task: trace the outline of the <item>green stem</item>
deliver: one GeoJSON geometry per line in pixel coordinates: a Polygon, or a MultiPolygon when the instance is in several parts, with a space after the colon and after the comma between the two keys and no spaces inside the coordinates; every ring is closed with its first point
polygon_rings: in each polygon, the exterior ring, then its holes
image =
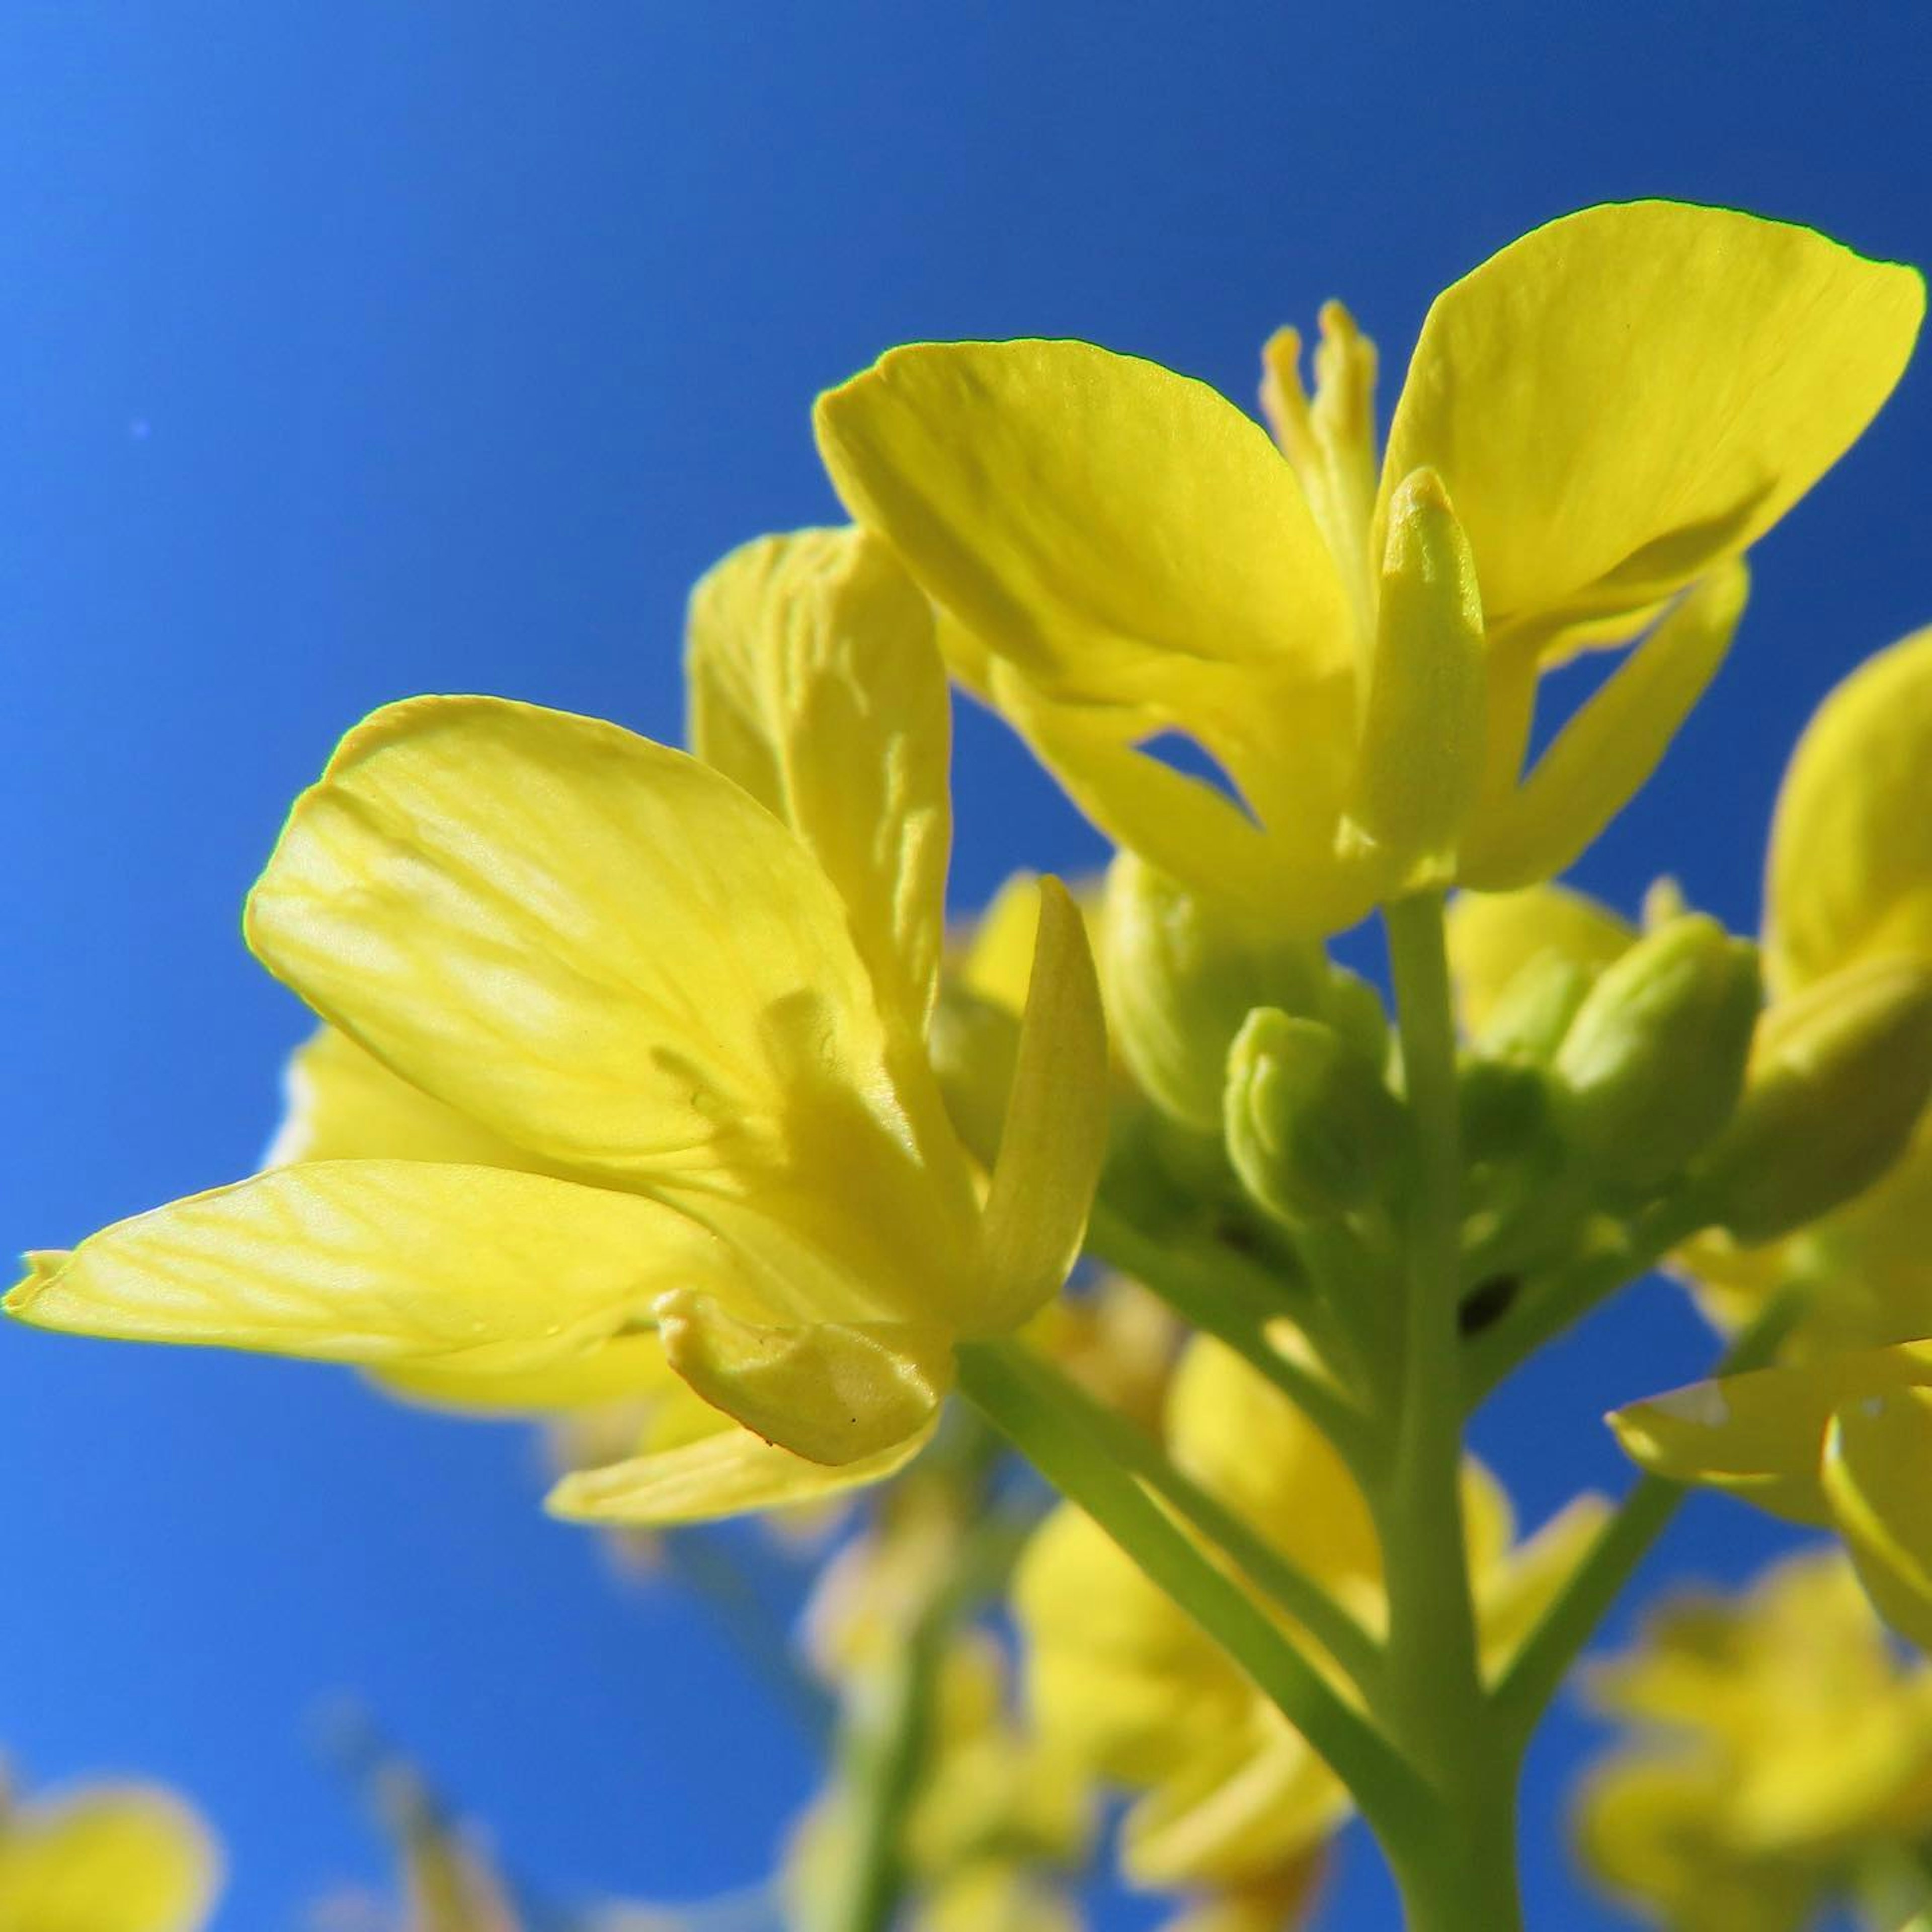
{"type": "Polygon", "coordinates": [[[957,1354],[962,1391],[1058,1490],[1086,1512],[1246,1672],[1328,1764],[1386,1844],[1403,1847],[1418,1842],[1426,1830],[1431,1802],[1414,1772],[1366,1718],[1319,1674],[1250,1594],[1206,1554],[1156,1502],[1076,1406],[1061,1402],[1060,1385],[1042,1378],[1022,1348],[1009,1342],[962,1345],[957,1354]]]}
{"type": "Polygon", "coordinates": [[[1424,1858],[1408,1860],[1391,1849],[1413,1932],[1508,1932],[1520,1924],[1513,1823],[1514,1766],[1496,1733],[1484,1690],[1461,1498],[1463,1408],[1459,1356],[1461,1160],[1454,1029],[1440,892],[1425,892],[1384,908],[1406,1094],[1420,1150],[1406,1231],[1408,1262],[1392,1456],[1370,1491],[1382,1540],[1388,1605],[1387,1692],[1378,1712],[1392,1740],[1430,1782],[1438,1802],[1438,1828],[1424,1858]]]}
{"type": "Polygon", "coordinates": [[[1365,1694],[1379,1686],[1383,1661],[1378,1642],[1322,1584],[1176,1466],[1157,1443],[1124,1417],[1094,1398],[1042,1357],[1028,1355],[1023,1364],[1036,1392],[1079,1426],[1235,1564],[1252,1582],[1321,1645],[1365,1694]]]}
{"type": "MultiPolygon", "coordinates": [[[[1492,1695],[1496,1714],[1516,1752],[1521,1752],[1567,1673],[1640,1564],[1667,1526],[1688,1492],[1686,1484],[1648,1474],[1635,1484],[1522,1645],[1492,1695]]],[[[1768,1364],[1802,1311],[1804,1296],[1795,1290],[1770,1298],[1724,1354],[1713,1372],[1720,1376],[1746,1372],[1768,1364]]]]}
{"type": "Polygon", "coordinates": [[[1673,1249],[1709,1222],[1708,1210],[1694,1198],[1686,1196],[1660,1205],[1640,1220],[1615,1246],[1591,1252],[1546,1283],[1507,1319],[1464,1344],[1462,1360],[1466,1402],[1472,1411],[1525,1360],[1618,1289],[1652,1270],[1673,1249]]]}
{"type": "Polygon", "coordinates": [[[1228,1346],[1303,1410],[1353,1468],[1370,1444],[1366,1418],[1346,1393],[1318,1372],[1288,1358],[1268,1337],[1270,1323],[1292,1320],[1276,1283],[1235,1256],[1216,1256],[1211,1264],[1168,1249],[1132,1228],[1120,1214],[1096,1202],[1090,1220],[1088,1246],[1096,1258],[1144,1283],[1192,1326],[1228,1346]]]}
{"type": "Polygon", "coordinates": [[[916,1622],[902,1650],[878,1684],[868,1688],[867,1703],[849,1720],[839,1752],[839,1777],[854,1818],[853,1842],[833,1880],[836,1892],[818,1922],[828,1932],[890,1932],[906,1889],[905,1824],[928,1758],[938,1674],[956,1612],[953,1594],[941,1591],[916,1622]]]}

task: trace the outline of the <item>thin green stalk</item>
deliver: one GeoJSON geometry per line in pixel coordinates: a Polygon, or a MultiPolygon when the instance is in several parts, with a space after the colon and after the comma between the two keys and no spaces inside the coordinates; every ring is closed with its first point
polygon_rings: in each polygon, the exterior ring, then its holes
{"type": "Polygon", "coordinates": [[[890,1932],[906,1890],[905,1823],[928,1756],[938,1674],[955,1615],[955,1599],[942,1591],[919,1619],[872,1702],[850,1724],[840,1750],[839,1775],[854,1818],[853,1840],[833,1881],[838,1890],[819,1922],[826,1932],[890,1932]]]}
{"type": "Polygon", "coordinates": [[[1043,1358],[1016,1357],[1012,1366],[1028,1375],[1035,1390],[1084,1428],[1094,1438],[1233,1562],[1252,1582],[1320,1644],[1366,1694],[1379,1685],[1383,1662],[1379,1645],[1355,1617],[1318,1582],[1178,1468],[1159,1445],[1120,1414],[1101,1403],[1043,1358]]]}
{"type": "Polygon", "coordinates": [[[1586,1255],[1551,1280],[1504,1320],[1463,1344],[1462,1363],[1466,1404],[1472,1412],[1497,1386],[1538,1350],[1575,1324],[1608,1296],[1654,1269],[1671,1250],[1708,1223],[1708,1213],[1700,1202],[1688,1196],[1664,1203],[1639,1220],[1614,1246],[1586,1255]]]}
{"type": "Polygon", "coordinates": [[[1461,1500],[1462,1406],[1459,1328],[1461,1162],[1455,1048],[1441,893],[1427,892],[1384,908],[1406,1094],[1420,1148],[1414,1196],[1405,1228],[1408,1262],[1391,1459],[1370,1492],[1382,1538],[1388,1606],[1387,1693],[1378,1710],[1390,1737],[1435,1787],[1442,1826],[1426,1857],[1405,1862],[1400,1847],[1390,1847],[1414,1932],[1508,1932],[1520,1924],[1514,1839],[1514,1766],[1498,1745],[1484,1691],[1461,1500]]]}
{"type": "Polygon", "coordinates": [[[1418,1842],[1426,1833],[1432,1806],[1422,1783],[1364,1714],[1339,1695],[1241,1586],[1226,1574],[1172,1520],[1075,1406],[1059,1403],[1055,1384],[1041,1379],[1018,1344],[991,1342],[963,1346],[958,1352],[959,1387],[982,1414],[1061,1493],[1082,1508],[1248,1675],[1330,1766],[1385,1843],[1400,1847],[1418,1842]]]}
{"type": "MultiPolygon", "coordinates": [[[[1495,1712],[1516,1750],[1520,1753],[1572,1665],[1688,1493],[1686,1484],[1648,1474],[1634,1484],[1516,1653],[1492,1695],[1495,1712]]],[[[1789,1290],[1769,1299],[1752,1322],[1741,1332],[1713,1371],[1719,1375],[1744,1373],[1768,1364],[1802,1312],[1803,1294],[1789,1290]]]]}
{"type": "Polygon", "coordinates": [[[1266,1330],[1271,1321],[1291,1318],[1276,1284],[1235,1256],[1216,1256],[1211,1264],[1169,1250],[1132,1227],[1119,1214],[1096,1202],[1090,1220],[1088,1247],[1100,1261],[1143,1282],[1192,1327],[1211,1336],[1236,1352],[1304,1411],[1353,1468],[1367,1447],[1366,1419],[1346,1394],[1317,1371],[1288,1358],[1270,1341],[1266,1330]]]}

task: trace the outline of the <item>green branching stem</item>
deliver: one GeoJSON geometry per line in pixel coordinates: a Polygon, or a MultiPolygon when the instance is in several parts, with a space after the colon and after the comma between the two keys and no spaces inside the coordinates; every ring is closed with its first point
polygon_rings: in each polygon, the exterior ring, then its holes
{"type": "Polygon", "coordinates": [[[1210,1259],[1175,1251],[1136,1229],[1118,1212],[1096,1202],[1090,1221],[1087,1247],[1100,1261],[1143,1282],[1192,1327],[1226,1345],[1294,1402],[1328,1438],[1351,1467],[1355,1467],[1370,1443],[1369,1420],[1346,1393],[1316,1367],[1289,1358],[1269,1337],[1270,1324],[1288,1318],[1281,1286],[1238,1256],[1218,1254],[1210,1259]]]}
{"type": "MultiPolygon", "coordinates": [[[[1495,1714],[1514,1750],[1521,1752],[1567,1673],[1640,1564],[1668,1525],[1687,1493],[1686,1485],[1650,1474],[1634,1484],[1518,1651],[1492,1694],[1495,1714]]],[[[1740,1333],[1714,1372],[1719,1375],[1744,1373],[1769,1363],[1802,1310],[1802,1291],[1789,1290],[1768,1299],[1753,1322],[1740,1333]]]]}
{"type": "Polygon", "coordinates": [[[1419,1858],[1388,1842],[1414,1932],[1510,1932],[1520,1924],[1514,1837],[1514,1765],[1502,1745],[1484,1695],[1461,1498],[1463,1409],[1459,1363],[1462,1168],[1454,1036],[1440,892],[1412,895],[1384,908],[1406,1089],[1420,1152],[1406,1228],[1408,1264],[1402,1340],[1389,1415],[1393,1452],[1369,1490],[1382,1544],[1388,1606],[1386,1694],[1377,1711],[1384,1730],[1432,1788],[1436,1828],[1419,1858]]]}
{"type": "Polygon", "coordinates": [[[1298,1730],[1346,1786],[1384,1844],[1399,1848],[1420,1844],[1426,1835],[1433,1805],[1415,1773],[1365,1716],[1322,1676],[1255,1598],[1174,1521],[1139,1476],[1120,1461],[1114,1444],[1095,1431],[1085,1408],[1064,1400],[1066,1384],[1042,1373],[1037,1361],[1016,1342],[988,1342],[962,1346],[958,1354],[962,1391],[1059,1492],[1079,1506],[1225,1651],[1298,1730]]]}
{"type": "Polygon", "coordinates": [[[1464,1344],[1462,1361],[1465,1403],[1472,1412],[1521,1364],[1621,1288],[1651,1271],[1675,1248],[1709,1223],[1708,1210],[1693,1193],[1665,1201],[1636,1221],[1618,1240],[1586,1252],[1538,1289],[1506,1319],[1464,1344]]]}
{"type": "Polygon", "coordinates": [[[1330,1592],[1233,1510],[1186,1474],[1154,1441],[1125,1417],[1100,1402],[1043,1358],[1029,1357],[1025,1365],[1036,1390],[1050,1390],[1051,1402],[1234,1563],[1252,1584],[1319,1644],[1366,1694],[1379,1688],[1383,1660],[1379,1643],[1330,1592]]]}

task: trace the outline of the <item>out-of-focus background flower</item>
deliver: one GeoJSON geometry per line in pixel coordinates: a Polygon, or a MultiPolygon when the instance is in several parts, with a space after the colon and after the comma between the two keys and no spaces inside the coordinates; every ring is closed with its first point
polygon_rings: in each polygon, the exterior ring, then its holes
{"type": "MultiPolygon", "coordinates": [[[[0,17],[0,840],[10,921],[0,962],[0,1240],[44,1246],[250,1167],[277,1114],[276,1068],[305,1021],[242,950],[236,913],[286,805],[346,725],[378,702],[419,691],[492,691],[599,713],[675,737],[682,599],[697,573],[741,537],[830,516],[806,421],[811,397],[895,342],[929,336],[1076,334],[1151,356],[1246,399],[1264,336],[1340,294],[1383,345],[1386,402],[1431,293],[1517,232],[1575,206],[1652,193],[1730,203],[1813,223],[1870,252],[1932,262],[1932,14],[1921,0],[1610,7],[1143,4],[524,4],[357,0],[300,9],[220,0],[20,0],[0,17]]],[[[544,1472],[528,1436],[405,1412],[325,1370],[0,1333],[0,1736],[38,1779],[122,1766],[178,1784],[219,1824],[232,1860],[224,1928],[292,1927],[314,1897],[382,1870],[312,1719],[320,1700],[350,1689],[556,1894],[700,1894],[755,1879],[812,1786],[811,1756],[697,1592],[621,1583],[602,1545],[537,1514],[544,1472]]],[[[1752,926],[1766,818],[1786,752],[1816,698],[1860,656],[1932,616],[1924,475],[1932,456],[1932,372],[1919,367],[1855,452],[1756,552],[1757,594],[1734,658],[1652,785],[1588,860],[1583,881],[1626,906],[1666,866],[1699,904],[1752,926]]],[[[1580,1485],[1624,1480],[1599,1412],[1701,1370],[1709,1345],[1676,1290],[1654,1283],[1596,1320],[1481,1420],[1477,1436],[1535,1521],[1580,1485]]],[[[969,711],[959,722],[957,893],[970,904],[1016,863],[1090,866],[1102,848],[998,727],[969,711]]],[[[1564,1868],[1560,1796],[1594,1731],[1572,1702],[1534,1757],[1526,1819],[1532,1922],[1611,1925],[1564,1868]]],[[[1762,1517],[1699,1500],[1647,1573],[1739,1577],[1786,1538],[1762,1517]]],[[[1351,1841],[1333,1922],[1380,1927],[1393,1911],[1365,1850],[1351,1841]]],[[[1114,1901],[1100,1924],[1150,1923],[1148,1909],[1114,1901]]]]}

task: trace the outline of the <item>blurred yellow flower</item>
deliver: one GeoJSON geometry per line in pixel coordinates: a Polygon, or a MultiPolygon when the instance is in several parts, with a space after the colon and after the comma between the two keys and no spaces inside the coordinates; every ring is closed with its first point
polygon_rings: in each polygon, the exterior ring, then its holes
{"type": "Polygon", "coordinates": [[[0,1932],[198,1932],[211,1916],[220,1879],[220,1855],[207,1828],[181,1800],[159,1787],[135,1784],[94,1784],[16,1801],[0,1774],[0,1932]]]}
{"type": "MultiPolygon", "coordinates": [[[[1922,1644],[1932,1643],[1932,1518],[1918,1476],[1932,1441],[1932,1114],[1925,1115],[1898,1164],[1851,1204],[1762,1251],[1700,1245],[1690,1264],[1715,1279],[1726,1309],[1747,1304],[1778,1280],[1802,1282],[1811,1298],[1798,1364],[1681,1390],[1627,1408],[1613,1420],[1626,1448],[1648,1468],[1734,1491],[1778,1512],[1840,1528],[1880,1610],[1922,1644]]],[[[1868,662],[1829,695],[1804,735],[1784,781],[1772,841],[1767,893],[1766,967],[1782,1006],[1828,1020],[1846,991],[1888,976],[1922,986],[1932,971],[1932,818],[1926,792],[1932,764],[1932,630],[1924,630],[1868,662]]],[[[1814,1158],[1822,1163],[1860,1126],[1861,1106],[1846,1105],[1820,1129],[1814,1158]]],[[[1902,1053],[1889,1066],[1868,1070],[1873,1108],[1884,1108],[1892,1083],[1911,1072],[1902,1053]]]]}
{"type": "Polygon", "coordinates": [[[376,1366],[413,1378],[520,1378],[541,1406],[576,1386],[640,1376],[658,1346],[685,1383],[743,1427],[566,1478],[554,1506],[586,1520],[670,1521],[798,1502],[899,1467],[926,1439],[951,1378],[954,1342],[1016,1328],[1056,1292],[1078,1250],[1106,1133],[1106,1043],[1082,922],[1060,886],[1043,881],[1033,976],[998,1161],[984,1188],[942,1106],[923,1041],[938,971],[949,820],[946,692],[927,604],[876,540],[848,530],[761,539],[726,558],[694,593],[689,634],[694,758],[598,722],[488,698],[424,698],[387,708],[351,734],[293,813],[248,909],[250,944],[332,1024],[487,1142],[459,1157],[308,1160],[116,1225],[68,1254],[38,1256],[8,1306],[38,1324],[132,1338],[223,1344],[376,1366]]]}
{"type": "Polygon", "coordinates": [[[1834,1553],[1813,1550],[1779,1563],[1738,1598],[1679,1596],[1652,1616],[1634,1651],[1592,1673],[1595,1701],[1635,1734],[1592,1768],[1580,1793],[1576,1828],[1583,1856],[1602,1880],[1673,1932],[1775,1932],[1807,1924],[1875,1864],[1921,1842],[1932,1829],[1932,1669],[1900,1666],[1848,1568],[1834,1553]]]}
{"type": "Polygon", "coordinates": [[[819,443],[836,488],[858,522],[886,538],[940,610],[942,644],[956,676],[1003,712],[1106,832],[1190,886],[1324,932],[1347,926],[1384,898],[1449,879],[1502,890],[1565,867],[1645,778],[1724,656],[1745,595],[1741,556],[1840,456],[1883,402],[1904,366],[1922,317],[1923,284],[1912,270],[1868,261],[1812,232],[1730,212],[1651,201],[1584,210],[1524,236],[1444,292],[1427,316],[1378,460],[1372,411],[1375,352],[1339,304],[1325,309],[1312,402],[1302,390],[1293,331],[1268,345],[1263,400],[1281,448],[1211,389],[1151,364],[1077,342],[962,343],[902,347],[820,400],[819,443]],[[1540,668],[1577,648],[1624,640],[1655,627],[1526,777],[1522,773],[1540,668]],[[1238,797],[1163,763],[1154,741],[1178,733],[1206,752],[1238,797]]]}
{"type": "MultiPolygon", "coordinates": [[[[1126,1876],[1141,1887],[1241,1894],[1309,1880],[1308,1863],[1348,1812],[1346,1793],[1314,1752],[1230,1660],[1080,1511],[1064,1504],[1050,1516],[1030,1546],[1016,1578],[1015,1603],[1027,1647],[1029,1696],[1043,1733],[1097,1775],[1142,1793],[1125,1819],[1120,1846],[1126,1876]]],[[[1166,1422],[1169,1453],[1185,1474],[1240,1515],[1374,1631],[1385,1617],[1378,1542],[1365,1503],[1334,1450],[1287,1400],[1229,1350],[1204,1338],[1189,1345],[1170,1392],[1166,1422]]],[[[1526,1544],[1516,1544],[1510,1507],[1496,1480],[1472,1460],[1463,1477],[1471,1562],[1487,1665],[1492,1673],[1506,1661],[1604,1518],[1601,1498],[1580,1498],[1526,1544]]]]}

